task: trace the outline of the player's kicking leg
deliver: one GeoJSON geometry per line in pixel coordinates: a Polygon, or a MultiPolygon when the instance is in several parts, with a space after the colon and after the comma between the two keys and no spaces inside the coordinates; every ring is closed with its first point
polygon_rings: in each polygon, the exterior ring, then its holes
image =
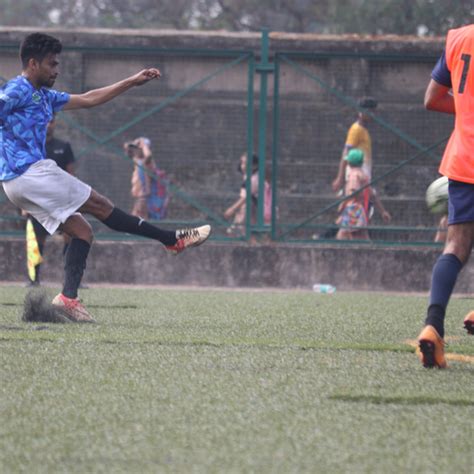
{"type": "MultiPolygon", "coordinates": [[[[154,226],[142,219],[128,214],[117,208],[106,198],[95,191],[91,190],[90,198],[80,207],[79,212],[89,213],[100,220],[111,229],[150,238],[161,242],[170,253],[177,254],[190,247],[201,245],[210,235],[211,227],[207,225],[195,228],[172,231],[164,230],[154,226]]],[[[94,322],[94,320],[78,299],[77,293],[86,265],[87,258],[93,238],[91,226],[80,214],[76,213],[68,218],[61,228],[64,232],[72,237],[65,256],[65,279],[63,291],[53,299],[53,305],[60,307],[68,315],[69,319],[79,322],[94,322]]]]}
{"type": "Polygon", "coordinates": [[[211,226],[207,225],[194,228],[184,229],[173,231],[161,229],[136,216],[133,216],[115,207],[110,200],[101,195],[93,189],[89,198],[79,210],[81,213],[89,213],[101,221],[110,228],[117,231],[138,235],[160,241],[168,251],[175,255],[190,247],[199,246],[207,240],[211,232],[211,226]]]}
{"type": "Polygon", "coordinates": [[[173,245],[167,245],[166,248],[169,252],[175,255],[180,253],[187,248],[192,247],[198,246],[205,242],[210,235],[211,231],[211,225],[205,225],[200,227],[192,228],[188,228],[176,230],[175,233],[176,243],[173,245]]]}

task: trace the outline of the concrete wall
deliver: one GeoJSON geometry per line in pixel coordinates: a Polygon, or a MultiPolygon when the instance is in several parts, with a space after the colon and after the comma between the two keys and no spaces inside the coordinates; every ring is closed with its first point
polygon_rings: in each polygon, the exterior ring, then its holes
{"type": "MultiPolygon", "coordinates": [[[[84,281],[91,283],[111,283],[152,285],[157,284],[234,287],[249,287],[310,288],[315,283],[331,283],[341,290],[376,290],[414,292],[424,292],[429,290],[432,265],[439,254],[440,249],[370,247],[363,246],[347,248],[343,246],[275,245],[250,246],[245,244],[219,244],[210,242],[196,249],[191,249],[176,257],[170,255],[156,242],[112,242],[100,241],[93,244],[84,281]]],[[[0,281],[26,282],[26,267],[23,241],[16,239],[4,240],[0,246],[0,281]]],[[[50,240],[47,244],[42,272],[43,281],[61,282],[63,275],[62,242],[50,240]]],[[[457,292],[474,293],[474,266],[470,264],[463,270],[456,287],[457,292]]]]}
{"type": "MultiPolygon", "coordinates": [[[[58,28],[46,28],[40,30],[59,37],[67,47],[124,47],[176,49],[239,50],[251,50],[259,52],[261,33],[213,31],[194,31],[131,29],[121,29],[123,30],[75,28],[64,29],[58,28]]],[[[329,35],[270,32],[270,47],[272,51],[327,51],[335,53],[352,52],[394,53],[403,55],[418,54],[438,54],[443,45],[443,38],[386,35],[382,36],[370,35],[329,35]]],[[[25,27],[0,27],[0,44],[5,45],[19,45],[24,36],[39,29],[25,27]]]]}

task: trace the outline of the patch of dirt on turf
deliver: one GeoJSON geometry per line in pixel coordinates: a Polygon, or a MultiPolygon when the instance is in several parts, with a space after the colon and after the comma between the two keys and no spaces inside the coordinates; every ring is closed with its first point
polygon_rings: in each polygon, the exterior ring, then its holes
{"type": "Polygon", "coordinates": [[[25,297],[23,314],[21,319],[25,322],[38,322],[61,323],[69,323],[71,322],[62,311],[51,304],[49,297],[44,290],[35,289],[27,293],[25,297]]]}

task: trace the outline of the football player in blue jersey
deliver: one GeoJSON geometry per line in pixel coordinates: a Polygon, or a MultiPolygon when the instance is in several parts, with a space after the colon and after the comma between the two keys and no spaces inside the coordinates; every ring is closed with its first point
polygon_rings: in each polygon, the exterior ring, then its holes
{"type": "Polygon", "coordinates": [[[65,311],[70,320],[80,322],[94,322],[93,318],[79,300],[77,296],[93,237],[91,226],[83,217],[82,213],[91,214],[113,230],[139,235],[160,241],[171,253],[176,254],[188,247],[200,245],[208,238],[211,228],[207,225],[196,228],[171,231],[160,229],[140,218],[129,214],[114,206],[112,202],[75,177],[61,169],[55,161],[46,158],[45,146],[47,125],[57,111],[94,107],[107,102],[130,89],[161,77],[160,71],[155,68],[148,68],[113,84],[81,94],[71,94],[51,89],[59,74],[59,57],[63,46],[58,39],[43,33],[33,33],[26,37],[20,47],[22,74],[7,82],[0,90],[0,177],[5,193],[11,202],[37,219],[50,234],[59,229],[72,238],[65,256],[65,277],[62,292],[53,299],[53,304],[65,311]]]}

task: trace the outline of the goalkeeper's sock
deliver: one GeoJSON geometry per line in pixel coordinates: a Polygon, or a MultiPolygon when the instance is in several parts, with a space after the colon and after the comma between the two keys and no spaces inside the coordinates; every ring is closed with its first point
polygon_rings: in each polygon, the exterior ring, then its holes
{"type": "Polygon", "coordinates": [[[114,230],[131,234],[138,235],[160,241],[162,243],[166,246],[171,246],[177,243],[175,231],[164,230],[154,226],[147,222],[143,219],[126,213],[120,209],[114,208],[111,214],[107,218],[102,221],[105,225],[114,230]]]}

